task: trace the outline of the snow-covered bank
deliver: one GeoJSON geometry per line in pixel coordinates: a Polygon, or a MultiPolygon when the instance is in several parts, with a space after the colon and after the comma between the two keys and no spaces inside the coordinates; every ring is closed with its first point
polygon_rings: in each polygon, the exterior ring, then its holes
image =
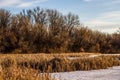
{"type": "Polygon", "coordinates": [[[116,66],[118,67],[114,67],[107,69],[95,70],[85,71],[81,71],[67,72],[53,73],[50,74],[55,77],[57,80],[61,79],[62,80],[120,80],[120,66],[116,66]]]}
{"type": "Polygon", "coordinates": [[[102,55],[100,54],[95,54],[97,55],[92,55],[81,57],[67,57],[67,59],[72,60],[78,59],[91,58],[98,57],[102,55]]]}

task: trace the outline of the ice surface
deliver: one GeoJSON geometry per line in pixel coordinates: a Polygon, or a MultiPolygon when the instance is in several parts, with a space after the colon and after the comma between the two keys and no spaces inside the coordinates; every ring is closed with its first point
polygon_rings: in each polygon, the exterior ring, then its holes
{"type": "Polygon", "coordinates": [[[115,66],[117,67],[114,67],[107,69],[94,70],[86,71],[81,71],[67,72],[53,73],[51,73],[51,76],[56,78],[57,80],[61,79],[62,80],[120,80],[120,66],[115,66]]]}

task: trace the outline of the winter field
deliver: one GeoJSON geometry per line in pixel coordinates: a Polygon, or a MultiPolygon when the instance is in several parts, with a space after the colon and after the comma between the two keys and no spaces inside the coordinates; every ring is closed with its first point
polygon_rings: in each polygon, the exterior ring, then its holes
{"type": "Polygon", "coordinates": [[[109,54],[91,53],[72,53],[50,54],[46,54],[42,53],[40,54],[1,54],[0,57],[0,80],[120,80],[120,54],[109,54]]]}
{"type": "MultiPolygon", "coordinates": [[[[54,77],[56,78],[54,79],[61,80],[59,79],[64,80],[120,80],[120,66],[112,66],[114,67],[110,67],[107,69],[92,70],[86,71],[80,71],[66,72],[55,73],[51,73],[51,76],[54,77]]],[[[99,54],[95,55],[96,54],[87,56],[87,58],[93,58],[98,57],[102,55],[107,56],[113,56],[120,55],[120,54],[99,54]]],[[[79,57],[69,57],[69,59],[74,60],[75,59],[79,59],[79,57]]]]}

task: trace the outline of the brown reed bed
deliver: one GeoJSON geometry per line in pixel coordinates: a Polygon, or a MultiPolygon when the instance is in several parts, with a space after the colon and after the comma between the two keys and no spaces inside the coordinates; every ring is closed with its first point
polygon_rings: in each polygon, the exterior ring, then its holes
{"type": "Polygon", "coordinates": [[[5,54],[0,56],[0,80],[33,80],[53,80],[49,74],[49,73],[53,72],[65,72],[70,71],[87,70],[104,69],[114,66],[120,66],[120,55],[100,55],[96,57],[88,57],[91,55],[96,55],[94,54],[87,53],[85,54],[67,54],[63,53],[65,54],[5,54]],[[67,57],[73,57],[77,59],[70,59],[67,57]],[[48,73],[48,74],[39,75],[41,74],[39,73],[48,73]]]}

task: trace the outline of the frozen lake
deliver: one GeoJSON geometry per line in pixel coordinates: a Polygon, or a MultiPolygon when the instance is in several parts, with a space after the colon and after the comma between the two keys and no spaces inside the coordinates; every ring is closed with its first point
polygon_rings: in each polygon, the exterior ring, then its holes
{"type": "Polygon", "coordinates": [[[107,69],[94,70],[86,71],[81,71],[67,72],[53,73],[50,74],[55,77],[57,80],[61,79],[62,80],[120,80],[120,66],[115,66],[117,67],[114,67],[107,69]]]}

